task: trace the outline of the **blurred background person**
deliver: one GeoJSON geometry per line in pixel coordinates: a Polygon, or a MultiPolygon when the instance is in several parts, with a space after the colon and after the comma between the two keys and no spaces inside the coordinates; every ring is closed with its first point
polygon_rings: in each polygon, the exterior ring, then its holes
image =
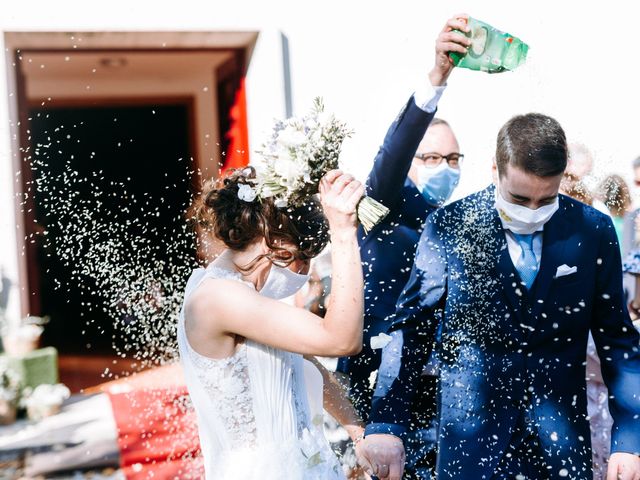
{"type": "Polygon", "coordinates": [[[640,329],[640,281],[638,281],[640,274],[640,249],[636,249],[627,256],[623,263],[623,269],[624,273],[630,275],[634,280],[634,290],[633,290],[628,303],[629,312],[636,328],[640,329]]]}
{"type": "Polygon", "coordinates": [[[590,206],[594,206],[594,197],[590,191],[583,182],[578,179],[575,175],[565,173],[564,177],[561,184],[561,188],[560,192],[590,206]]]}
{"type": "MultiPolygon", "coordinates": [[[[640,244],[640,234],[639,215],[640,209],[634,209],[625,216],[623,228],[622,250],[624,258],[640,244]]],[[[633,160],[632,165],[634,184],[636,188],[640,187],[640,157],[633,160]]]]}
{"type": "Polygon", "coordinates": [[[605,204],[595,196],[585,181],[589,179],[593,171],[594,161],[593,156],[589,149],[583,144],[574,142],[568,145],[569,153],[566,169],[560,187],[560,192],[586,204],[592,206],[603,213],[610,214],[605,204]]]}
{"type": "Polygon", "coordinates": [[[321,317],[324,317],[331,292],[331,257],[330,250],[328,249],[316,258],[312,260],[309,276],[309,282],[294,296],[294,303],[296,307],[304,308],[321,317]]]}
{"type": "Polygon", "coordinates": [[[632,205],[629,187],[621,176],[616,174],[612,174],[607,176],[600,184],[598,188],[598,196],[608,209],[612,218],[617,236],[621,246],[623,241],[624,219],[625,215],[631,212],[632,205]]]}

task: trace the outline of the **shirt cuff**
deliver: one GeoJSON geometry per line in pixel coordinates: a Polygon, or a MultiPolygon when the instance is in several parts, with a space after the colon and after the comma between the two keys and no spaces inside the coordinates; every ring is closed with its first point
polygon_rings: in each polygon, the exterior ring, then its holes
{"type": "Polygon", "coordinates": [[[446,84],[442,86],[434,86],[428,81],[419,86],[414,93],[414,99],[416,106],[427,113],[432,113],[436,111],[438,102],[443,93],[446,88],[446,84]]]}
{"type": "Polygon", "coordinates": [[[369,435],[378,434],[389,434],[394,435],[402,439],[407,430],[406,428],[400,425],[388,423],[371,423],[366,425],[365,432],[365,436],[369,435]]]}

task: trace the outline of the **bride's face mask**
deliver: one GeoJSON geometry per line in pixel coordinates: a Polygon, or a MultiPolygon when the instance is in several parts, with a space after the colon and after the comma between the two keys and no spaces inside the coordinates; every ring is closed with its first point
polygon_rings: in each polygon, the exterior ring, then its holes
{"type": "Polygon", "coordinates": [[[298,292],[307,282],[309,278],[309,274],[302,274],[293,272],[289,268],[272,264],[267,278],[263,286],[260,291],[260,294],[273,299],[283,299],[291,296],[298,292]]]}
{"type": "Polygon", "coordinates": [[[309,261],[295,260],[288,266],[279,265],[276,263],[271,263],[268,277],[260,291],[261,295],[278,300],[289,297],[297,293],[309,280],[309,261]],[[297,272],[306,272],[304,273],[295,273],[297,272]]]}

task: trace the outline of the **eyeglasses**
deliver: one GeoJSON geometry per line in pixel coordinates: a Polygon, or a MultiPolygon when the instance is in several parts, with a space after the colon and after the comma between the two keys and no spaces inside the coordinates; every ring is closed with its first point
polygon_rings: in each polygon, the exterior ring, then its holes
{"type": "Polygon", "coordinates": [[[444,159],[447,163],[450,168],[459,168],[462,163],[465,154],[457,153],[452,153],[448,155],[442,155],[438,153],[432,152],[426,153],[416,153],[413,157],[422,161],[425,166],[431,167],[435,167],[441,164],[444,159]]]}

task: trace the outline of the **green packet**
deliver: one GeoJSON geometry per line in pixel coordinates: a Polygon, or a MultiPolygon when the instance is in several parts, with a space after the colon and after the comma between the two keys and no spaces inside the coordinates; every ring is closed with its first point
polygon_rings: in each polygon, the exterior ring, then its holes
{"type": "Polygon", "coordinates": [[[501,31],[475,18],[469,17],[468,22],[471,31],[467,33],[456,30],[471,39],[471,44],[466,55],[451,51],[449,54],[453,61],[455,66],[492,73],[498,73],[515,69],[524,63],[529,49],[528,45],[516,37],[501,31]]]}

